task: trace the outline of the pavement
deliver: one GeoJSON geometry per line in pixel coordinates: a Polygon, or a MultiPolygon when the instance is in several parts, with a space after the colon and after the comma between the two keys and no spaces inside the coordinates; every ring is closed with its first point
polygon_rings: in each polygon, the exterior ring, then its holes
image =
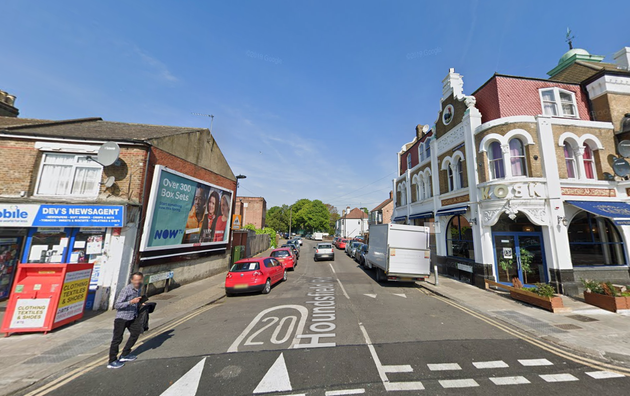
{"type": "Polygon", "coordinates": [[[609,363],[630,367],[630,312],[615,313],[590,305],[579,299],[562,296],[565,307],[571,308],[571,312],[561,313],[554,313],[511,299],[505,291],[486,290],[443,276],[438,276],[438,286],[435,286],[434,274],[428,281],[420,284],[423,288],[457,302],[469,309],[489,317],[506,322],[531,335],[552,343],[609,363]]]}
{"type": "MultiPolygon", "coordinates": [[[[175,321],[158,328],[135,349],[139,359],[118,370],[106,369],[104,351],[84,358],[79,364],[50,376],[17,393],[21,395],[101,395],[124,394],[149,395],[320,395],[327,396],[357,394],[380,395],[393,392],[397,394],[482,395],[497,392],[509,395],[537,395],[551,392],[562,395],[624,394],[630,386],[630,369],[559,346],[554,340],[536,336],[522,323],[509,317],[519,315],[520,305],[496,295],[442,278],[436,289],[445,296],[451,288],[455,294],[461,285],[467,294],[446,298],[416,284],[376,283],[373,271],[363,269],[338,249],[334,261],[313,262],[313,242],[305,241],[297,269],[287,275],[289,280],[276,284],[269,295],[249,294],[221,299],[192,311],[175,321]],[[468,308],[477,298],[497,300],[493,310],[506,312],[488,314],[468,308]]],[[[580,330],[562,330],[566,333],[552,333],[555,338],[569,337],[580,330]]],[[[526,312],[531,319],[548,318],[537,310],[526,312]]],[[[611,315],[594,315],[602,323],[611,315]]],[[[565,325],[576,321],[563,316],[565,325]]]]}

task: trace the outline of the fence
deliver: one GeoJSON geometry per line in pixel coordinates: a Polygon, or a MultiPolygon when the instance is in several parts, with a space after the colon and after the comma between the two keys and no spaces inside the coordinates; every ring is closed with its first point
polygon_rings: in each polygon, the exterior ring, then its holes
{"type": "Polygon", "coordinates": [[[252,257],[256,255],[269,249],[270,245],[270,236],[267,234],[261,234],[257,235],[253,232],[248,233],[246,253],[247,251],[247,257],[252,257]]]}

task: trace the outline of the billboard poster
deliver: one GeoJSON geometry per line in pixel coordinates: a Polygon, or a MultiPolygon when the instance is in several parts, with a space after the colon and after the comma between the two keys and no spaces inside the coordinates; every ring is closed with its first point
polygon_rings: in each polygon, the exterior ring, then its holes
{"type": "Polygon", "coordinates": [[[141,250],[146,251],[221,244],[228,242],[231,213],[232,197],[233,192],[161,166],[156,166],[142,242],[141,250]]]}

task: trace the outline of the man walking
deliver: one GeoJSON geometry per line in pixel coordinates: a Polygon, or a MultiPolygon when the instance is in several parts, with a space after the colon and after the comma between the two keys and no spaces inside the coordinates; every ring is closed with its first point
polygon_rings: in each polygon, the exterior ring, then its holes
{"type": "Polygon", "coordinates": [[[138,316],[139,304],[141,300],[141,289],[143,281],[143,274],[139,272],[132,273],[131,283],[123,288],[114,305],[117,312],[114,324],[113,338],[110,348],[108,368],[118,369],[124,366],[124,362],[133,361],[138,357],[130,354],[132,349],[142,331],[142,324],[138,316]],[[123,340],[125,328],[129,330],[130,334],[129,338],[122,352],[122,355],[118,358],[119,347],[123,340]]]}

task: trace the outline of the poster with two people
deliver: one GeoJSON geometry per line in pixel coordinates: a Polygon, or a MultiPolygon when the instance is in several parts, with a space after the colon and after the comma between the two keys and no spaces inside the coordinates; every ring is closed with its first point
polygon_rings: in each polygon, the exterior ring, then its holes
{"type": "Polygon", "coordinates": [[[156,166],[142,244],[143,250],[153,250],[226,243],[229,237],[232,197],[232,191],[216,186],[160,166],[156,166]]]}

